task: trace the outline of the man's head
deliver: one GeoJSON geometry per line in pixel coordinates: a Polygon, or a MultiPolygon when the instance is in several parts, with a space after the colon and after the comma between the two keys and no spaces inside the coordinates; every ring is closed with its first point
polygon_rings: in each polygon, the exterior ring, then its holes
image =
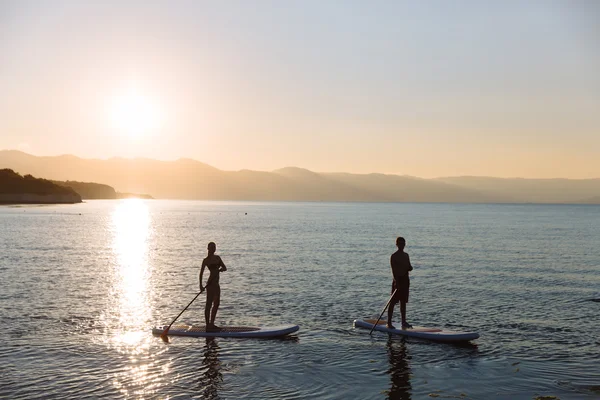
{"type": "Polygon", "coordinates": [[[404,238],[402,237],[397,237],[396,242],[396,246],[397,244],[398,249],[403,250],[406,244],[406,242],[404,238]]]}

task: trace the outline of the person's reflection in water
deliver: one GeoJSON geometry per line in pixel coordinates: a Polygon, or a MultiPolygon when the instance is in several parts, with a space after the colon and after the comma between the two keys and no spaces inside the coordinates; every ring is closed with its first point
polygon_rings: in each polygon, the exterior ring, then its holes
{"type": "Polygon", "coordinates": [[[390,374],[391,382],[391,387],[388,393],[388,399],[393,400],[407,400],[411,399],[411,392],[412,388],[410,382],[410,372],[411,372],[408,360],[410,359],[407,353],[405,338],[396,338],[395,340],[390,336],[387,345],[388,356],[390,364],[388,372],[390,374]]]}
{"type": "Polygon", "coordinates": [[[209,399],[219,399],[219,395],[218,392],[223,381],[223,377],[221,372],[222,366],[218,358],[218,351],[219,347],[214,338],[206,338],[206,345],[204,351],[204,358],[202,362],[203,369],[204,371],[199,380],[199,386],[202,393],[202,398],[209,399]]]}

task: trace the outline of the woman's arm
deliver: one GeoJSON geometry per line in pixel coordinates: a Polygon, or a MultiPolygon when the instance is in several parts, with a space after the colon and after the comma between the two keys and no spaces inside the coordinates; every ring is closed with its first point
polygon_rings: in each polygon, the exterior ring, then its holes
{"type": "Polygon", "coordinates": [[[223,262],[220,256],[219,257],[219,263],[221,267],[220,270],[221,272],[226,271],[227,271],[227,268],[223,262]]]}
{"type": "Polygon", "coordinates": [[[205,260],[203,260],[199,276],[199,280],[200,292],[203,292],[205,288],[202,284],[203,273],[206,266],[205,260]]]}

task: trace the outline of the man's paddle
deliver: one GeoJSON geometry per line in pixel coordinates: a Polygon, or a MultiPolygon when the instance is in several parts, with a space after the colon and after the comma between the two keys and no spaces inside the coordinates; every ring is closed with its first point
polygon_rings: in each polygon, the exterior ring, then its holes
{"type": "Polygon", "coordinates": [[[196,299],[203,291],[200,291],[191,301],[178,315],[171,323],[163,332],[160,337],[164,341],[168,343],[168,335],[167,337],[170,328],[173,324],[187,309],[196,299]]]}
{"type": "Polygon", "coordinates": [[[398,289],[395,289],[390,298],[386,304],[384,308],[376,322],[371,329],[369,333],[370,336],[372,332],[377,325],[382,316],[385,312],[393,298],[397,290],[398,289]]]}

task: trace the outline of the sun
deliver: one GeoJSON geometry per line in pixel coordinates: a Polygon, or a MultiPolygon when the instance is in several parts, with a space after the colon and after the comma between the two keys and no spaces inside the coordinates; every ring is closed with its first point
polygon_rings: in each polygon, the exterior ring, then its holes
{"type": "Polygon", "coordinates": [[[164,118],[162,110],[158,105],[154,99],[149,96],[145,95],[134,89],[130,89],[113,99],[110,109],[110,117],[113,127],[118,134],[133,139],[137,139],[156,134],[162,127],[164,118]]]}

